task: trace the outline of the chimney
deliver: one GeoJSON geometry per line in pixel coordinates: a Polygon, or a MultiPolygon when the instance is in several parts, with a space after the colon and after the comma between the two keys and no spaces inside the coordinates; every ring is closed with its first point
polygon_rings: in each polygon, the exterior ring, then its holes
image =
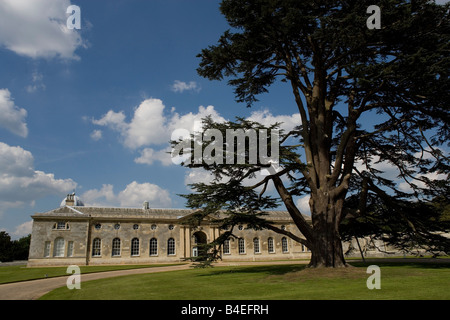
{"type": "Polygon", "coordinates": [[[149,209],[149,202],[147,201],[146,200],[143,204],[143,209],[149,209]]]}
{"type": "Polygon", "coordinates": [[[68,194],[66,198],[66,202],[65,202],[67,206],[74,206],[75,200],[74,198],[75,194],[68,194]]]}

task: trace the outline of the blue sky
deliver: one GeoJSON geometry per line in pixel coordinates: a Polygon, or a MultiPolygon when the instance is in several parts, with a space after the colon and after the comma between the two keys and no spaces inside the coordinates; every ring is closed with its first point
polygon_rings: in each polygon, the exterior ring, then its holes
{"type": "Polygon", "coordinates": [[[1,0],[0,6],[0,110],[3,114],[0,124],[0,230],[6,230],[14,239],[30,232],[32,214],[57,208],[66,194],[75,190],[87,205],[138,207],[147,199],[153,207],[183,208],[185,203],[177,194],[190,192],[185,184],[206,179],[203,172],[192,172],[173,164],[165,153],[171,133],[176,128],[193,126],[194,122],[209,114],[218,119],[233,119],[238,115],[266,121],[284,120],[289,126],[300,120],[286,87],[274,88],[271,95],[264,95],[252,110],[234,101],[233,89],[224,82],[212,82],[196,75],[199,59],[195,56],[204,48],[215,43],[228,26],[219,9],[219,1],[209,0],[182,1],[178,0],[115,0],[111,1],[27,0],[1,0]],[[66,9],[71,4],[81,8],[81,30],[65,28],[67,18],[66,9]]]}
{"type": "MultiPolygon", "coordinates": [[[[218,120],[232,120],[236,116],[248,117],[267,124],[283,120],[285,128],[290,128],[299,123],[300,119],[288,88],[280,84],[275,86],[250,109],[235,102],[232,88],[224,82],[212,82],[196,75],[199,59],[195,57],[204,48],[215,43],[228,26],[219,9],[219,0],[107,0],[99,1],[75,0],[0,0],[0,230],[6,230],[14,239],[26,235],[31,231],[31,214],[56,209],[67,193],[75,191],[87,205],[106,206],[139,207],[147,200],[153,208],[184,208],[185,201],[176,194],[188,193],[187,183],[209,180],[203,171],[194,171],[172,164],[169,156],[165,154],[172,131],[178,128],[193,129],[194,123],[209,114],[218,120]],[[69,30],[65,27],[68,16],[66,10],[72,4],[81,8],[81,30],[69,30]]],[[[297,199],[299,207],[307,209],[307,198],[297,199]]]]}

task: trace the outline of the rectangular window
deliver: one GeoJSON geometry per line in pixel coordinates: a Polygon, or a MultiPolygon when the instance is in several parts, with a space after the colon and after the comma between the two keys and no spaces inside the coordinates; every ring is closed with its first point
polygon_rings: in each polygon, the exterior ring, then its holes
{"type": "Polygon", "coordinates": [[[245,254],[245,240],[242,238],[241,237],[238,241],[238,246],[239,254],[245,254]]]}
{"type": "Polygon", "coordinates": [[[56,238],[54,242],[54,257],[64,257],[64,249],[65,243],[63,238],[56,238]]]}
{"type": "Polygon", "coordinates": [[[73,241],[69,241],[68,243],[67,254],[68,257],[72,257],[73,255],[73,250],[74,246],[73,241]]]}
{"type": "Polygon", "coordinates": [[[287,253],[289,252],[288,247],[288,242],[286,237],[283,237],[282,240],[282,251],[283,253],[287,253]]]}
{"type": "Polygon", "coordinates": [[[101,239],[97,238],[96,237],[93,241],[92,254],[93,257],[97,257],[101,256],[101,239]]]}
{"type": "Polygon", "coordinates": [[[51,243],[50,241],[46,241],[44,245],[44,257],[50,257],[50,249],[51,243]]]}
{"type": "Polygon", "coordinates": [[[257,254],[261,253],[260,250],[260,245],[259,238],[255,238],[253,239],[254,249],[254,253],[257,254]]]}
{"type": "Polygon", "coordinates": [[[272,237],[268,238],[268,252],[271,253],[275,253],[274,245],[274,241],[272,237]]]}
{"type": "Polygon", "coordinates": [[[66,229],[66,223],[64,222],[58,222],[57,224],[57,228],[58,230],[62,230],[66,229]]]}
{"type": "Polygon", "coordinates": [[[230,240],[228,239],[224,241],[223,246],[223,254],[230,254],[230,240]]]}

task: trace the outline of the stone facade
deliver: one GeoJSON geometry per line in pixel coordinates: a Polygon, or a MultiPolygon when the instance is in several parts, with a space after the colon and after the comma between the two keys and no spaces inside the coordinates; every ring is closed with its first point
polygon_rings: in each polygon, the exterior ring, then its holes
{"type": "MultiPolygon", "coordinates": [[[[184,209],[152,209],[146,205],[142,208],[105,208],[76,205],[76,200],[70,194],[58,209],[33,215],[33,223],[28,266],[127,264],[144,264],[178,262],[198,254],[198,244],[210,242],[218,237],[221,231],[216,224],[206,219],[197,227],[184,223],[195,211],[184,209]]],[[[310,258],[310,253],[307,248],[287,237],[269,230],[260,230],[246,229],[246,225],[236,227],[234,231],[237,238],[231,238],[222,250],[222,261],[248,261],[310,258]]],[[[288,213],[284,211],[271,211],[267,218],[279,226],[300,236],[298,229],[293,223],[288,213]]],[[[78,205],[83,203],[78,200],[78,205]]]]}

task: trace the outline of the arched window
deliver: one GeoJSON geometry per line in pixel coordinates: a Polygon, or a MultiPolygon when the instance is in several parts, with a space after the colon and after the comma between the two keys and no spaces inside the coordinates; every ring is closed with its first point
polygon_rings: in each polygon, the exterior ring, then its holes
{"type": "Polygon", "coordinates": [[[93,257],[97,257],[101,256],[101,240],[100,238],[96,238],[93,240],[92,251],[92,255],[93,257]]]}
{"type": "Polygon", "coordinates": [[[137,238],[133,238],[131,242],[131,256],[139,256],[139,239],[137,238]]]}
{"type": "Polygon", "coordinates": [[[168,255],[175,255],[175,240],[173,238],[169,238],[168,240],[167,251],[168,255]]]}
{"type": "Polygon", "coordinates": [[[271,253],[275,253],[274,241],[272,237],[269,237],[268,240],[268,252],[271,253]]]}
{"type": "Polygon", "coordinates": [[[254,253],[257,254],[261,253],[260,250],[260,243],[259,238],[256,238],[256,236],[253,240],[254,249],[254,253]]]}
{"type": "Polygon", "coordinates": [[[112,256],[120,256],[121,254],[121,240],[118,238],[114,238],[112,242],[112,256]]]}
{"type": "Polygon", "coordinates": [[[288,241],[286,237],[283,237],[282,240],[282,252],[285,253],[289,252],[288,247],[288,241]]]}
{"type": "Polygon", "coordinates": [[[238,242],[238,246],[239,254],[245,254],[245,242],[244,238],[239,238],[238,242]]]}
{"type": "Polygon", "coordinates": [[[157,256],[158,254],[158,240],[156,238],[152,238],[150,241],[149,252],[150,256],[157,256]]]}
{"type": "Polygon", "coordinates": [[[64,251],[65,243],[63,238],[61,237],[59,237],[54,240],[54,252],[53,252],[54,257],[64,257],[64,251]]]}

